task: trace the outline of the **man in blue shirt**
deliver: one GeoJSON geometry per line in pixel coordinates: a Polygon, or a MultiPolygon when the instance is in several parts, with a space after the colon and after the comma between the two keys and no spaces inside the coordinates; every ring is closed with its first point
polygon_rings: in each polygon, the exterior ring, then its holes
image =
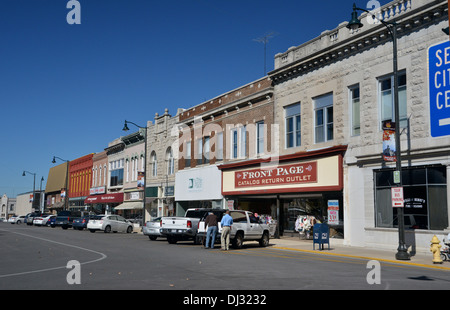
{"type": "Polygon", "coordinates": [[[222,228],[221,241],[221,249],[222,251],[229,250],[230,235],[231,227],[233,223],[233,219],[230,215],[230,211],[228,210],[227,210],[222,218],[221,223],[222,228]]]}

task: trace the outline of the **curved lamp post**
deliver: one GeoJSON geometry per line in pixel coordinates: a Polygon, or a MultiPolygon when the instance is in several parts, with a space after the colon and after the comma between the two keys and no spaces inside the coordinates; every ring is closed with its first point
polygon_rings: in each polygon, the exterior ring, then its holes
{"type": "Polygon", "coordinates": [[[146,190],[146,181],[147,161],[147,133],[148,127],[146,127],[140,126],[132,122],[125,120],[124,124],[123,131],[129,131],[129,129],[127,125],[128,123],[145,130],[144,139],[144,171],[143,194],[143,207],[142,212],[143,210],[142,219],[142,226],[146,225],[145,224],[145,214],[146,214],[145,210],[146,190]]]}
{"type": "MultiPolygon", "coordinates": [[[[392,38],[393,44],[393,64],[394,86],[394,102],[395,126],[396,168],[399,178],[398,186],[402,186],[400,140],[400,132],[399,109],[398,86],[398,73],[397,40],[397,25],[396,21],[388,22],[376,18],[376,16],[367,10],[359,8],[354,3],[353,8],[352,16],[347,26],[348,29],[355,30],[364,26],[358,18],[357,10],[364,11],[371,15],[373,19],[376,19],[382,23],[387,29],[392,38]]],[[[398,221],[399,243],[396,255],[396,259],[401,260],[409,260],[410,256],[407,252],[407,248],[405,244],[404,214],[403,207],[397,208],[398,221]]]]}
{"type": "Polygon", "coordinates": [[[35,181],[36,173],[29,172],[27,171],[23,171],[23,172],[22,176],[26,176],[26,173],[33,175],[33,196],[32,205],[32,209],[34,209],[35,201],[35,181]]]}
{"type": "Polygon", "coordinates": [[[52,163],[56,163],[56,159],[66,162],[66,173],[65,188],[66,194],[65,192],[64,203],[64,210],[68,210],[68,203],[69,199],[68,194],[69,196],[69,190],[68,186],[69,184],[68,180],[69,176],[69,160],[65,160],[59,157],[55,156],[53,156],[52,163]]]}

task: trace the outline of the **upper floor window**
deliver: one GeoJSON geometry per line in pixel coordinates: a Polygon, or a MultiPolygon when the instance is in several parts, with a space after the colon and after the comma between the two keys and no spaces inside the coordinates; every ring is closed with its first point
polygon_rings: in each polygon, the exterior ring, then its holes
{"type": "Polygon", "coordinates": [[[333,93],[318,97],[314,99],[315,126],[315,143],[318,143],[333,140],[333,93]]]}
{"type": "Polygon", "coordinates": [[[174,174],[174,159],[172,149],[173,148],[169,147],[166,152],[167,164],[167,174],[170,175],[174,174]]]}
{"type": "Polygon", "coordinates": [[[153,151],[151,155],[151,160],[152,172],[152,176],[157,176],[157,157],[155,152],[153,151]]]}
{"type": "MultiPolygon", "coordinates": [[[[394,80],[393,75],[379,79],[379,96],[381,112],[381,122],[388,120],[395,121],[394,93],[394,80]]],[[[406,92],[407,88],[406,83],[407,81],[405,72],[403,72],[398,74],[398,91],[399,113],[400,127],[403,128],[407,126],[407,103],[406,92]]]]}
{"type": "Polygon", "coordinates": [[[301,108],[300,103],[297,103],[284,107],[285,115],[285,133],[286,131],[285,142],[286,148],[297,147],[301,145],[301,108]]]}
{"type": "Polygon", "coordinates": [[[246,156],[246,126],[242,126],[237,128],[233,128],[231,131],[232,154],[231,158],[234,159],[241,158],[245,158],[246,156]]]}
{"type": "Polygon", "coordinates": [[[264,121],[261,121],[256,123],[256,148],[257,154],[260,154],[264,152],[264,121]]]}
{"type": "Polygon", "coordinates": [[[356,85],[349,88],[349,99],[350,103],[351,119],[351,136],[356,136],[360,135],[360,90],[359,85],[356,85]]]}

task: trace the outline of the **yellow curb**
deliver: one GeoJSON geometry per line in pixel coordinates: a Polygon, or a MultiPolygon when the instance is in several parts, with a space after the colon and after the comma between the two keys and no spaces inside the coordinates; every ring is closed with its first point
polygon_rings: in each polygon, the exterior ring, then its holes
{"type": "Polygon", "coordinates": [[[372,260],[374,260],[392,263],[399,264],[403,264],[421,267],[437,269],[443,270],[450,271],[450,267],[446,267],[439,265],[430,265],[415,263],[404,261],[375,258],[370,257],[360,256],[345,254],[334,253],[324,252],[319,252],[316,250],[312,250],[296,249],[292,248],[284,247],[273,246],[272,248],[288,250],[295,251],[306,252],[310,253],[328,255],[333,256],[337,256],[353,258],[372,260]]]}

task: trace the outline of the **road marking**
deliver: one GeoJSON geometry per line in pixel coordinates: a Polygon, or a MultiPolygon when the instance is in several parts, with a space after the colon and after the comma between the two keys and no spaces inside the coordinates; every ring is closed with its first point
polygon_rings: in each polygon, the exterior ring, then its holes
{"type": "MultiPolygon", "coordinates": [[[[10,230],[6,230],[0,229],[0,231],[3,231],[12,233],[29,237],[48,242],[57,244],[82,250],[94,253],[100,255],[101,257],[97,259],[81,263],[80,265],[88,264],[100,261],[108,257],[104,254],[100,252],[73,245],[68,244],[55,241],[30,235],[25,234],[11,231],[10,230]]],[[[56,267],[51,268],[36,270],[16,273],[3,275],[0,275],[0,278],[15,276],[36,273],[43,272],[60,269],[67,269],[67,265],[56,267]]]]}

